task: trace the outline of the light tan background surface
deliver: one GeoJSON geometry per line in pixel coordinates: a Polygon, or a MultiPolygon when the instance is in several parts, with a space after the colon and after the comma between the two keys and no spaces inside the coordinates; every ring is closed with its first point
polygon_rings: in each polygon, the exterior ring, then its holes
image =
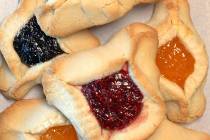
{"type": "MultiPolygon", "coordinates": [[[[143,22],[147,21],[150,17],[152,13],[153,6],[151,5],[143,5],[145,6],[141,6],[137,7],[132,11],[128,13],[128,15],[117,21],[113,23],[106,25],[102,27],[98,27],[91,30],[100,37],[101,41],[104,42],[115,32],[117,31],[124,26],[130,23],[135,22],[143,22]]],[[[194,24],[204,41],[209,55],[210,57],[210,0],[189,0],[191,8],[191,13],[194,24]]],[[[187,127],[190,127],[195,129],[204,131],[210,134],[210,75],[208,75],[208,78],[207,83],[205,89],[205,93],[207,100],[206,112],[205,113],[202,118],[191,124],[188,124],[187,127]]],[[[0,22],[8,15],[17,7],[18,0],[0,0],[0,22]]],[[[38,97],[42,97],[41,91],[41,87],[35,87],[26,98],[38,97]]],[[[6,107],[12,103],[12,101],[6,100],[1,94],[0,96],[0,112],[6,108],[6,107]]],[[[120,41],[119,44],[120,46],[120,41]]]]}

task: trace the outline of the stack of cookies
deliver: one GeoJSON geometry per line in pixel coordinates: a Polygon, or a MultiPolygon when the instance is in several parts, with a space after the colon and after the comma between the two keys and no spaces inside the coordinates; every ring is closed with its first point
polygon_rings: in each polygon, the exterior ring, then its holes
{"type": "Polygon", "coordinates": [[[205,102],[204,89],[208,68],[208,58],[204,43],[199,36],[192,23],[189,10],[188,0],[59,0],[21,0],[15,12],[6,18],[0,26],[0,49],[2,56],[0,56],[0,91],[6,98],[16,100],[12,105],[0,113],[0,140],[210,140],[210,134],[183,128],[180,124],[193,122],[202,116],[205,110],[205,102]],[[101,44],[99,39],[89,29],[112,22],[124,16],[136,6],[145,3],[154,3],[155,7],[151,19],[145,23],[133,23],[124,27],[113,35],[106,43],[101,44]],[[45,99],[23,99],[35,85],[42,85],[45,99]]]}

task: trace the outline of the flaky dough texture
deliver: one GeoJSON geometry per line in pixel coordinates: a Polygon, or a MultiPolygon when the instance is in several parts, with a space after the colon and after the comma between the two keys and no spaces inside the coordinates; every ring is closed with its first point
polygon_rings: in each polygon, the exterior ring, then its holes
{"type": "MultiPolygon", "coordinates": [[[[33,86],[40,83],[40,77],[43,71],[46,67],[50,65],[51,61],[50,60],[43,63],[40,63],[29,68],[29,67],[22,63],[20,59],[13,46],[14,38],[19,31],[28,21],[34,14],[35,9],[43,4],[45,0],[21,0],[17,10],[12,14],[8,17],[4,21],[0,28],[0,49],[6,61],[1,67],[0,72],[0,88],[6,96],[11,98],[18,99],[22,98],[33,86]],[[8,69],[7,67],[8,64],[8,69]]],[[[69,36],[64,37],[66,38],[58,38],[57,40],[62,50],[66,53],[72,54],[72,53],[95,47],[99,45],[98,39],[92,34],[88,31],[82,31],[69,36]]]]}
{"type": "Polygon", "coordinates": [[[81,30],[84,29],[95,26],[104,24],[109,23],[123,16],[129,11],[136,5],[140,3],[149,3],[157,1],[158,0],[99,0],[73,0],[75,1],[69,0],[49,0],[45,2],[45,4],[36,11],[36,14],[38,18],[38,21],[43,31],[52,36],[58,37],[68,35],[81,30]]]}
{"type": "Polygon", "coordinates": [[[158,86],[159,72],[155,64],[155,59],[158,42],[156,31],[143,24],[137,23],[128,26],[113,36],[109,42],[102,46],[94,49],[85,51],[69,56],[69,55],[58,57],[53,63],[49,69],[44,73],[42,82],[43,84],[44,90],[48,103],[56,107],[71,121],[78,133],[83,139],[90,140],[113,140],[130,139],[128,140],[144,139],[151,135],[161,122],[164,117],[164,105],[161,99],[158,86]],[[102,128],[91,111],[87,101],[80,89],[83,84],[86,84],[94,80],[100,79],[116,72],[120,70],[127,62],[128,64],[129,74],[133,80],[140,89],[144,95],[143,105],[143,109],[139,116],[130,124],[126,127],[119,131],[118,130],[112,131],[102,128]]]}
{"type": "Polygon", "coordinates": [[[156,4],[154,12],[152,17],[148,24],[154,27],[158,31],[159,41],[159,46],[160,46],[170,41],[175,37],[179,38],[185,46],[187,50],[191,53],[195,60],[194,69],[193,73],[187,78],[185,82],[184,89],[179,86],[175,83],[161,76],[160,81],[160,88],[165,98],[168,110],[167,111],[168,116],[170,120],[177,122],[190,122],[196,119],[202,115],[205,109],[204,87],[207,74],[208,66],[208,59],[204,44],[194,27],[191,20],[188,1],[186,0],[162,0],[156,4]]]}

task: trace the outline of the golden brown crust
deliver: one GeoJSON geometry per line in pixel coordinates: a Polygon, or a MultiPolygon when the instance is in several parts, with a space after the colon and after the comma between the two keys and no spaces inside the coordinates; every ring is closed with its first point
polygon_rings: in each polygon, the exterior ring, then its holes
{"type": "Polygon", "coordinates": [[[113,21],[123,16],[124,15],[136,5],[140,3],[149,3],[157,1],[158,0],[111,0],[113,1],[107,0],[100,1],[96,0],[77,0],[73,1],[69,0],[47,0],[44,5],[37,10],[36,14],[38,18],[38,21],[43,31],[47,33],[52,36],[60,37],[61,36],[65,36],[81,30],[84,29],[95,26],[100,25],[102,25],[113,21]]]}
{"type": "MultiPolygon", "coordinates": [[[[13,41],[15,36],[18,32],[27,22],[34,14],[35,9],[43,4],[45,0],[33,0],[35,1],[22,0],[17,10],[6,19],[3,23],[0,28],[0,45],[1,45],[0,49],[9,67],[10,68],[2,68],[3,73],[9,73],[9,76],[16,80],[10,83],[9,82],[5,85],[0,84],[1,90],[4,90],[7,97],[11,97],[15,99],[19,99],[23,97],[31,88],[33,86],[40,83],[40,77],[43,71],[52,61],[46,61],[48,62],[38,64],[35,66],[29,68],[24,64],[21,61],[18,55],[13,47],[13,41]],[[12,72],[7,72],[9,70],[12,72]]],[[[93,34],[88,31],[82,31],[66,37],[57,39],[60,45],[62,50],[66,53],[72,53],[83,50],[95,47],[99,45],[99,41],[93,34]]]]}
{"type": "Polygon", "coordinates": [[[164,107],[157,87],[158,83],[159,72],[155,64],[155,59],[157,43],[157,33],[151,28],[143,24],[138,23],[127,26],[115,35],[112,38],[108,43],[100,47],[91,50],[85,51],[69,56],[69,55],[58,57],[53,63],[49,69],[44,73],[42,81],[46,97],[49,104],[51,104],[60,110],[72,123],[81,137],[88,140],[96,139],[105,140],[109,139],[113,140],[126,139],[144,139],[153,133],[153,132],[161,122],[164,117],[164,107]],[[128,62],[129,73],[131,77],[144,94],[144,105],[142,113],[137,118],[134,122],[121,131],[117,131],[111,132],[108,130],[101,128],[95,117],[91,111],[87,101],[80,89],[80,86],[94,80],[99,79],[116,72],[119,71],[126,62],[128,62]],[[151,53],[151,60],[146,59],[141,53],[149,53],[152,48],[155,51],[151,53]],[[148,63],[141,63],[141,61],[136,61],[136,59],[144,59],[144,61],[148,61],[148,63]],[[157,77],[156,81],[151,82],[151,77],[157,77]],[[142,68],[140,72],[138,67],[142,65],[142,67],[147,67],[146,69],[142,68]],[[148,69],[152,69],[149,74],[144,71],[148,69]],[[153,43],[145,43],[149,41],[153,43]],[[119,46],[119,41],[122,44],[119,46]],[[143,56],[136,56],[141,55],[143,56]]]}
{"type": "Polygon", "coordinates": [[[14,76],[13,76],[8,68],[8,67],[2,55],[0,53],[0,90],[3,94],[9,87],[9,86],[15,82],[15,80],[14,76]]]}
{"type": "Polygon", "coordinates": [[[24,100],[18,101],[16,102],[0,114],[0,139],[3,140],[39,140],[39,136],[49,128],[58,125],[63,125],[68,123],[64,116],[55,109],[46,104],[46,102],[42,100],[36,99],[34,100],[24,100]]]}
{"type": "Polygon", "coordinates": [[[159,40],[159,46],[160,46],[171,40],[177,36],[183,43],[189,52],[191,53],[195,60],[194,71],[187,79],[184,86],[184,90],[175,83],[161,76],[160,81],[160,89],[164,96],[167,103],[168,113],[167,113],[170,120],[178,122],[188,122],[192,121],[196,119],[202,115],[205,109],[205,99],[203,93],[203,88],[205,83],[205,79],[207,74],[208,65],[208,61],[207,54],[205,50],[204,44],[197,33],[192,23],[189,11],[189,5],[187,0],[163,0],[157,3],[152,17],[148,24],[156,28],[158,32],[159,40]]]}
{"type": "Polygon", "coordinates": [[[173,123],[167,120],[164,120],[160,125],[158,128],[150,138],[146,140],[169,140],[167,139],[174,140],[210,140],[210,135],[207,134],[202,132],[196,131],[189,129],[183,127],[173,123]]]}

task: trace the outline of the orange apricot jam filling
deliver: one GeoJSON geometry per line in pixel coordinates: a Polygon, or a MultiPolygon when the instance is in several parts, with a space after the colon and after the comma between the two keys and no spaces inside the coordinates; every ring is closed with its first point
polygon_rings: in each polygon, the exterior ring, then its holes
{"type": "Polygon", "coordinates": [[[57,126],[49,128],[43,135],[42,134],[40,140],[77,140],[77,137],[76,132],[73,126],[71,125],[67,125],[63,126],[57,126]]]}
{"type": "Polygon", "coordinates": [[[184,45],[178,37],[175,37],[175,38],[165,44],[160,47],[159,48],[157,53],[156,62],[161,74],[166,78],[174,82],[180,86],[181,88],[185,88],[184,87],[185,82],[188,77],[194,70],[194,66],[195,60],[188,50],[186,49],[184,45]]]}

